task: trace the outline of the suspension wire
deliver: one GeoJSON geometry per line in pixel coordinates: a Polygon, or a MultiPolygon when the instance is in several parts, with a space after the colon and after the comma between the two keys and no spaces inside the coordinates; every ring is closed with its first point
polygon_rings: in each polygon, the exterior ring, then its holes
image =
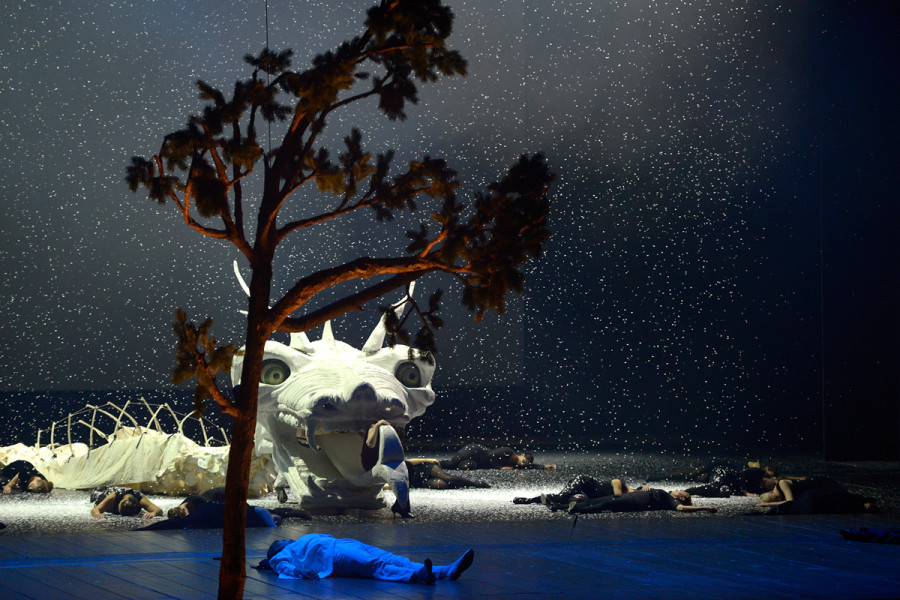
{"type": "Polygon", "coordinates": [[[825,340],[825,268],[824,245],[824,222],[825,218],[824,193],[824,175],[823,170],[824,164],[823,151],[824,137],[820,122],[819,157],[819,191],[819,274],[820,316],[820,389],[822,408],[822,457],[827,459],[828,446],[827,435],[827,409],[826,376],[825,372],[826,364],[825,353],[826,349],[825,340]]]}
{"type": "MultiPolygon", "coordinates": [[[[825,311],[826,307],[825,296],[825,261],[824,246],[825,224],[824,157],[825,134],[823,124],[824,119],[820,119],[818,135],[818,185],[819,215],[818,247],[819,259],[819,305],[820,313],[819,317],[820,353],[820,384],[822,431],[821,432],[822,458],[827,460],[828,450],[828,420],[826,382],[826,372],[825,311]]],[[[820,83],[824,80],[823,67],[820,63],[817,73],[820,83]]]]}
{"type": "Polygon", "coordinates": [[[576,526],[578,521],[578,515],[576,512],[575,516],[570,533],[570,536],[567,545],[571,544],[575,529],[576,526]]]}
{"type": "MultiPolygon", "coordinates": [[[[269,28],[268,5],[268,0],[265,0],[265,34],[266,50],[267,54],[270,52],[269,47],[269,28]]],[[[268,150],[271,150],[272,145],[271,138],[271,120],[267,120],[268,136],[268,150]]],[[[268,70],[266,72],[267,84],[267,88],[270,84],[270,74],[268,70]]]]}

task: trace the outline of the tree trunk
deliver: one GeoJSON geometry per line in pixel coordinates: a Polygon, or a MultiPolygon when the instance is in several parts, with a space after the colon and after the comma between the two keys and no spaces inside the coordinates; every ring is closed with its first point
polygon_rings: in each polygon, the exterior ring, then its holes
{"type": "Polygon", "coordinates": [[[258,233],[258,246],[254,250],[255,261],[251,263],[253,274],[251,278],[248,308],[248,321],[240,386],[235,392],[235,404],[239,410],[239,415],[234,419],[226,482],[225,517],[223,536],[223,547],[219,578],[218,600],[242,600],[246,574],[246,524],[247,498],[257,415],[259,384],[265,345],[270,332],[261,326],[261,322],[268,312],[268,300],[271,286],[274,246],[265,243],[270,239],[269,229],[264,227],[258,233]]]}
{"type": "Polygon", "coordinates": [[[266,313],[271,271],[271,256],[267,268],[255,269],[251,284],[247,332],[240,387],[235,389],[235,404],[239,410],[239,415],[234,418],[226,481],[225,516],[223,532],[223,545],[219,579],[218,600],[242,600],[246,574],[246,524],[247,498],[257,415],[259,382],[266,339],[268,335],[259,326],[260,317],[266,313]]]}
{"type": "Polygon", "coordinates": [[[254,442],[256,416],[255,411],[250,415],[244,415],[234,419],[226,482],[225,513],[222,554],[220,566],[218,600],[242,600],[246,575],[246,551],[245,542],[247,501],[247,493],[250,477],[250,467],[254,442]]]}

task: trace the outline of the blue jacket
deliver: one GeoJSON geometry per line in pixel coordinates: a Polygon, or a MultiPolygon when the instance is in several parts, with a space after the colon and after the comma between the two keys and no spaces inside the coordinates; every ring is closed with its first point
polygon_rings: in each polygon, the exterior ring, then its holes
{"type": "Polygon", "coordinates": [[[302,536],[269,559],[270,567],[283,579],[311,579],[328,577],[333,572],[334,550],[336,540],[332,535],[311,533],[302,536]],[[313,572],[317,577],[312,577],[313,572]]]}

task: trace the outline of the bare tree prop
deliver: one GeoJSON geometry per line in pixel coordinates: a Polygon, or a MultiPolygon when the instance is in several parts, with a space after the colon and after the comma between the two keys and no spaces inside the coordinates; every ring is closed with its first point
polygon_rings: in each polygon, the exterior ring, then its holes
{"type": "MultiPolygon", "coordinates": [[[[466,60],[446,45],[454,15],[440,0],[382,0],[367,11],[362,34],[317,57],[306,71],[291,71],[292,52],[265,49],[258,55],[244,57],[252,69],[249,79],[237,80],[230,96],[202,81],[196,82],[205,105],[200,114],[189,116],[186,127],[165,136],[159,152],[150,158],[132,157],[126,179],[132,191],[144,187],[152,201],[174,204],[185,224],[205,236],[229,242],[249,261],[251,272],[242,382],[231,400],[217,387],[216,374],[229,371],[235,346],[221,346],[210,334],[211,319],[195,326],[179,309],[175,329],[178,341],[174,382],[195,378],[197,406],[210,399],[233,418],[219,598],[242,598],[245,575],[245,508],[256,417],[258,388],[264,344],[274,331],[303,332],[432,273],[450,273],[463,287],[462,301],[479,321],[488,310],[503,314],[507,292],[523,290],[525,263],[540,254],[547,237],[548,191],[553,177],[542,155],[522,156],[499,181],[492,183],[466,206],[455,195],[460,183],[444,159],[426,156],[398,168],[391,150],[375,155],[364,149],[361,133],[353,128],[336,158],[319,140],[330,116],[350,105],[371,101],[390,120],[406,119],[406,104],[418,102],[418,86],[466,72],[466,60]],[[376,223],[390,220],[399,211],[416,211],[421,203],[430,206],[430,223],[408,232],[405,250],[394,256],[362,256],[341,264],[327,265],[296,280],[286,293],[271,304],[275,250],[287,237],[300,238],[307,229],[367,209],[376,223]],[[300,310],[320,292],[345,282],[357,282],[358,290],[305,314],[300,310]],[[259,122],[285,127],[280,145],[264,152],[259,139],[259,122]],[[297,191],[312,185],[333,199],[327,210],[319,211],[297,191]],[[262,166],[260,197],[245,198],[244,184],[262,166]],[[287,202],[309,209],[301,219],[278,221],[287,202]],[[255,211],[255,230],[247,217],[255,211]]],[[[412,313],[423,323],[414,343],[423,350],[434,351],[433,329],[440,326],[437,293],[425,308],[414,303],[412,313]]],[[[409,336],[401,322],[388,322],[391,338],[409,336]]]]}

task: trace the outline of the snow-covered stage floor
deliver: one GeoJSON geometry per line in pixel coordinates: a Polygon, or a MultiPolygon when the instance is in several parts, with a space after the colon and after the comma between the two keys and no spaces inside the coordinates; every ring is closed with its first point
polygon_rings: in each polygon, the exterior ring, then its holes
{"type": "MultiPolygon", "coordinates": [[[[512,505],[511,498],[556,490],[568,479],[583,472],[603,477],[623,476],[629,483],[644,483],[647,474],[696,466],[707,457],[683,457],[541,453],[537,460],[560,465],[559,471],[476,472],[495,487],[486,490],[412,491],[414,519],[393,520],[387,508],[372,515],[315,516],[312,520],[286,519],[280,528],[260,528],[247,530],[247,563],[258,563],[271,541],[317,532],[358,539],[419,561],[430,556],[438,565],[453,560],[468,547],[475,550],[475,564],[458,582],[443,581],[432,587],[331,577],[323,581],[283,580],[248,568],[245,600],[415,598],[514,600],[574,599],[587,600],[621,596],[643,600],[688,596],[692,599],[869,599],[898,597],[900,546],[845,541],[838,532],[845,527],[900,528],[900,469],[896,463],[829,463],[807,458],[784,458],[776,462],[784,473],[833,476],[853,490],[877,497],[885,510],[878,514],[787,517],[751,517],[753,498],[710,499],[720,510],[715,514],[644,513],[583,515],[577,519],[533,505],[512,505]]],[[[0,597],[5,600],[104,599],[152,600],[167,599],[213,600],[216,596],[222,530],[132,532],[136,519],[119,517],[98,521],[91,519],[86,492],[54,491],[49,498],[0,497],[0,519],[10,526],[0,534],[0,597]]],[[[152,497],[163,509],[177,504],[178,498],[152,497]]],[[[270,507],[279,506],[273,495],[255,503],[270,507]]],[[[677,482],[660,482],[659,488],[685,487],[677,482]]]]}
{"type": "MultiPolygon", "coordinates": [[[[620,477],[633,486],[649,482],[647,477],[653,473],[683,471],[707,462],[711,457],[671,457],[659,455],[540,452],[536,455],[537,462],[559,466],[555,471],[532,470],[500,471],[483,470],[457,473],[491,483],[490,489],[441,490],[415,489],[410,492],[414,522],[434,522],[570,520],[571,516],[563,512],[552,513],[541,505],[513,505],[511,499],[517,496],[536,496],[543,492],[557,492],[567,480],[583,472],[604,479],[620,477]]],[[[92,533],[107,531],[126,531],[142,525],[136,518],[112,516],[102,520],[93,519],[89,513],[91,506],[86,491],[55,490],[48,496],[21,494],[0,498],[0,520],[7,525],[5,535],[92,533]]],[[[888,463],[831,463],[807,457],[788,457],[772,461],[782,473],[794,475],[828,475],[846,484],[853,491],[878,498],[883,513],[900,513],[900,465],[888,463]]],[[[696,499],[694,504],[716,506],[717,514],[676,514],[669,512],[643,513],[638,515],[605,513],[588,517],[604,519],[663,519],[680,518],[697,519],[742,516],[755,511],[756,499],[744,497],[696,499]]],[[[330,523],[360,523],[394,520],[386,507],[379,511],[338,515],[315,515],[314,521],[330,523]]],[[[669,490],[681,489],[697,484],[685,481],[649,481],[653,486],[669,490]]],[[[151,500],[165,511],[181,502],[181,498],[151,495],[151,500]]],[[[266,508],[281,507],[274,494],[250,502],[266,508]]],[[[739,465],[746,457],[725,458],[739,465]]],[[[389,503],[394,499],[386,492],[389,503]]]]}

